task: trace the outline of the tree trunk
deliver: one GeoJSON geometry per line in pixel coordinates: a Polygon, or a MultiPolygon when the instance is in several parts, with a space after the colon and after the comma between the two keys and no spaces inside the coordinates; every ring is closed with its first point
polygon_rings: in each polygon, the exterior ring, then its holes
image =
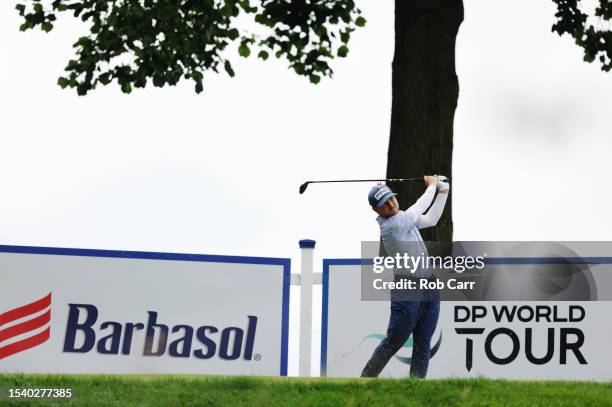
{"type": "MultiPolygon", "coordinates": [[[[387,171],[387,178],[411,177],[427,174],[442,174],[452,178],[453,124],[459,89],[458,80],[455,70],[455,42],[459,27],[463,19],[463,5],[461,0],[395,0],[395,52],[392,67],[392,109],[387,171]]],[[[438,241],[451,241],[453,229],[450,195],[444,213],[436,228],[422,230],[423,240],[438,241]]],[[[399,195],[400,208],[405,209],[423,192],[423,184],[419,182],[407,182],[390,185],[399,195]]]]}

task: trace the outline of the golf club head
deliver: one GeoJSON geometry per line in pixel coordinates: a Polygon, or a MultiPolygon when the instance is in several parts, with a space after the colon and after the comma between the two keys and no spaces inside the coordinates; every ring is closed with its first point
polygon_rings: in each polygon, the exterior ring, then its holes
{"type": "Polygon", "coordinates": [[[307,188],[307,187],[310,182],[309,181],[304,183],[300,186],[299,191],[299,193],[302,194],[304,193],[307,188]]]}

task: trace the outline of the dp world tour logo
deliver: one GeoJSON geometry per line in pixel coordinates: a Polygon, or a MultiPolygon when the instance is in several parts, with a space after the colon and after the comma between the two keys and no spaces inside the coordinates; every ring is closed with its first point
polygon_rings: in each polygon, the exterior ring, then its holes
{"type": "Polygon", "coordinates": [[[4,312],[0,314],[0,360],[4,358],[37,346],[48,340],[50,336],[51,300],[51,292],[44,297],[26,305],[4,312]]]}
{"type": "MultiPolygon", "coordinates": [[[[430,353],[430,357],[432,357],[436,354],[440,347],[442,339],[442,334],[440,331],[440,336],[434,345],[431,349],[430,353]]],[[[362,339],[361,343],[369,339],[375,339],[381,341],[387,336],[378,333],[374,333],[366,336],[362,339]]],[[[402,363],[407,364],[411,364],[412,357],[406,357],[395,355],[395,358],[402,363]]],[[[412,334],[401,348],[413,348],[413,339],[412,334]]]]}

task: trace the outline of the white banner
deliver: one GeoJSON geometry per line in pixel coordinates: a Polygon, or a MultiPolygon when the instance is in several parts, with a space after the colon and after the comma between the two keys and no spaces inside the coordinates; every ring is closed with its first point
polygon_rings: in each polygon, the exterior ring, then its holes
{"type": "MultiPolygon", "coordinates": [[[[521,302],[442,302],[438,325],[431,342],[432,352],[428,374],[429,378],[478,377],[521,379],[608,380],[612,380],[612,350],[612,324],[608,323],[612,302],[605,301],[521,302]]],[[[390,313],[390,303],[385,301],[361,301],[360,259],[334,259],[323,261],[322,343],[321,374],[333,377],[355,377],[359,375],[376,347],[385,335],[390,313]]],[[[405,377],[409,375],[412,341],[411,337],[384,369],[379,377],[405,377]]]]}
{"type": "Polygon", "coordinates": [[[0,246],[0,372],[47,373],[184,373],[238,375],[287,375],[290,266],[288,259],[90,250],[0,246]]]}

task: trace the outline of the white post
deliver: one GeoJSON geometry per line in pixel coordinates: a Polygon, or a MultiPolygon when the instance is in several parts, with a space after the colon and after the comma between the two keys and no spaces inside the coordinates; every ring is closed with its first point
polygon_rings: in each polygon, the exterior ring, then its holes
{"type": "Polygon", "coordinates": [[[299,240],[301,252],[301,264],[300,277],[301,293],[300,316],[300,340],[299,377],[311,377],[311,359],[312,317],[312,298],[313,276],[313,253],[316,242],[313,240],[299,240]]]}

